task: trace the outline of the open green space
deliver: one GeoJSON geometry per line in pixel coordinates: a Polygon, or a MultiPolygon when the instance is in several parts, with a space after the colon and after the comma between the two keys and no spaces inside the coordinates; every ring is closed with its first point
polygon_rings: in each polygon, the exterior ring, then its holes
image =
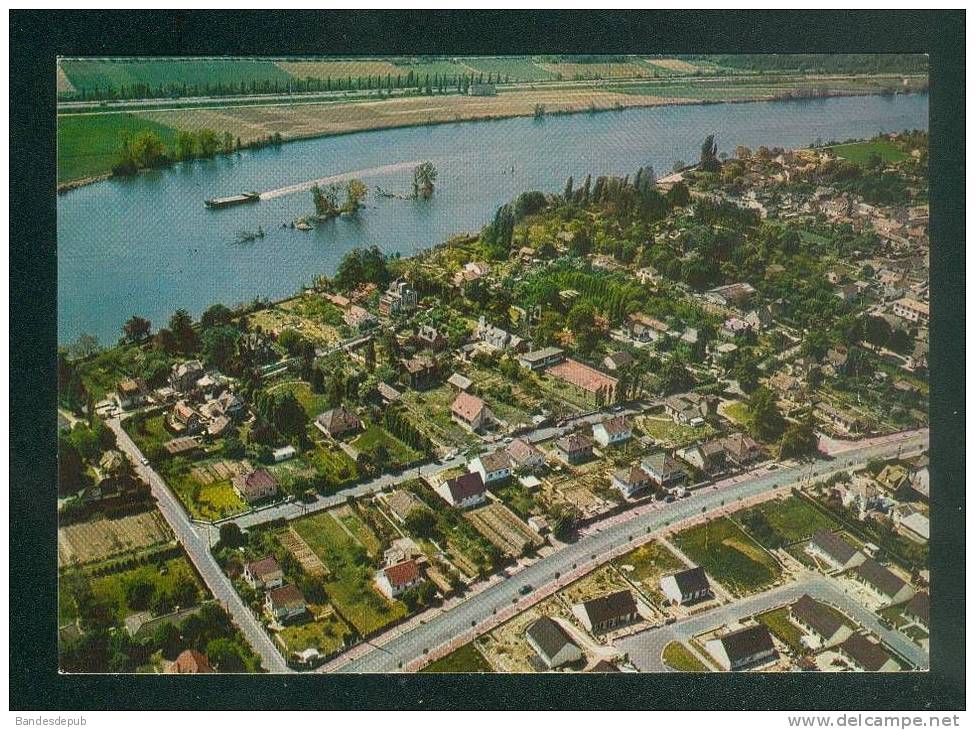
{"type": "Polygon", "coordinates": [[[709,668],[700,661],[684,644],[678,641],[672,641],[665,646],[662,653],[662,657],[665,664],[675,671],[682,672],[709,672],[709,668]]]}
{"type": "Polygon", "coordinates": [[[350,444],[359,451],[372,453],[381,445],[386,451],[389,457],[389,462],[394,465],[404,465],[419,459],[422,455],[391,434],[378,424],[372,424],[350,444]]]}
{"type": "Polygon", "coordinates": [[[467,58],[459,59],[464,66],[484,74],[493,73],[496,77],[499,73],[504,81],[506,79],[512,82],[523,81],[540,81],[553,80],[557,75],[537,65],[528,57],[516,57],[499,57],[467,58]]]}
{"type": "Polygon", "coordinates": [[[57,122],[58,183],[109,173],[118,156],[121,144],[126,135],[134,137],[145,131],[155,132],[166,146],[172,148],[175,144],[177,129],[148,120],[133,114],[58,115],[57,122]]]}
{"type": "Polygon", "coordinates": [[[309,418],[313,420],[320,414],[327,410],[329,406],[327,397],[323,394],[318,394],[313,392],[309,383],[302,381],[289,381],[276,384],[268,389],[268,393],[279,393],[290,392],[302,406],[309,418]]]}
{"type": "Polygon", "coordinates": [[[698,427],[677,423],[667,416],[645,416],[637,419],[637,427],[647,435],[664,446],[674,448],[709,439],[717,434],[716,429],[708,423],[698,427]]]}
{"type": "Polygon", "coordinates": [[[339,448],[326,443],[317,445],[312,451],[306,453],[304,457],[315,470],[327,478],[329,483],[341,486],[355,481],[359,475],[356,465],[348,455],[339,448]]]}
{"type": "Polygon", "coordinates": [[[337,612],[362,635],[370,634],[405,616],[407,612],[405,605],[398,601],[388,601],[373,586],[373,569],[364,546],[350,536],[332,513],[325,512],[295,521],[292,526],[326,566],[330,573],[326,580],[326,591],[337,612]]]}
{"type": "Polygon", "coordinates": [[[649,593],[655,596],[660,596],[659,587],[659,580],[664,575],[682,570],[687,567],[664,545],[655,541],[651,541],[614,560],[614,565],[635,584],[639,584],[649,593]]]}
{"type": "Polygon", "coordinates": [[[791,543],[808,539],[817,531],[834,531],[841,525],[833,518],[812,506],[809,502],[791,494],[784,499],[773,500],[735,514],[735,518],[756,540],[768,549],[775,549],[791,543]]]}
{"type": "Polygon", "coordinates": [[[678,548],[697,564],[703,566],[711,576],[739,597],[753,593],[774,583],[781,575],[780,566],[773,557],[728,518],[722,517],[706,523],[689,528],[677,534],[674,540],[678,548]]]}
{"type": "Polygon", "coordinates": [[[771,633],[787,645],[793,651],[798,654],[806,653],[807,649],[802,643],[803,632],[789,620],[789,607],[781,607],[754,617],[760,622],[766,626],[771,633]]]}
{"type": "Polygon", "coordinates": [[[493,672],[492,667],[473,643],[468,643],[447,655],[427,665],[419,671],[426,673],[474,673],[493,672]]]}
{"type": "Polygon", "coordinates": [[[866,141],[833,146],[828,149],[838,156],[857,164],[863,164],[869,161],[872,157],[877,156],[886,163],[896,163],[908,159],[910,155],[890,141],[883,139],[875,139],[866,141]]]}
{"type": "MultiPolygon", "coordinates": [[[[310,618],[304,622],[286,626],[278,632],[278,636],[285,645],[289,654],[300,652],[308,648],[315,648],[324,656],[328,656],[340,650],[344,645],[345,639],[350,633],[349,629],[343,621],[333,612],[328,611],[326,615],[316,619],[310,618]]],[[[322,608],[314,606],[309,606],[309,613],[314,614],[322,608]]]]}

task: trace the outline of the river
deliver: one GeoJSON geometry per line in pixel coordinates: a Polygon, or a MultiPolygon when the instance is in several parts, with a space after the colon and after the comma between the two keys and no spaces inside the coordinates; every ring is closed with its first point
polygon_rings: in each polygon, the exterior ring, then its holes
{"type": "Polygon", "coordinates": [[[82,333],[94,334],[104,346],[115,343],[125,319],[135,314],[149,318],[155,327],[163,325],[174,310],[183,306],[196,317],[211,303],[237,304],[257,297],[280,298],[311,282],[317,274],[332,274],[346,251],[374,244],[386,252],[410,255],[462,231],[475,231],[490,220],[496,207],[526,190],[561,191],[567,176],[634,173],[638,166],[651,164],[661,176],[678,160],[695,161],[704,136],[715,133],[720,150],[731,153],[736,145],[798,147],[822,140],[854,138],[928,126],[928,98],[926,94],[775,102],[660,107],[616,112],[470,122],[369,132],[301,141],[212,160],[189,163],[127,179],[104,181],[58,197],[58,306],[59,342],[71,343],[82,333]],[[308,190],[268,197],[258,203],[220,210],[204,209],[203,199],[253,190],[266,193],[322,178],[342,179],[357,172],[368,185],[406,194],[410,189],[411,161],[432,160],[440,173],[434,198],[424,202],[370,196],[367,208],[354,220],[336,219],[308,233],[280,226],[314,210],[308,190]],[[260,227],[268,233],[263,240],[235,245],[236,232],[260,227]]]}

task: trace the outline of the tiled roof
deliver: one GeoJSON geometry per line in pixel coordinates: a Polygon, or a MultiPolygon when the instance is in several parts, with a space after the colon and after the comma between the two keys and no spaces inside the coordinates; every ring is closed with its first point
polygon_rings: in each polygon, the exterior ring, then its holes
{"type": "Polygon", "coordinates": [[[840,650],[866,671],[879,671],[887,661],[891,659],[890,654],[879,644],[869,641],[865,636],[858,634],[853,634],[838,646],[840,650]]]}
{"type": "Polygon", "coordinates": [[[848,542],[834,533],[823,531],[819,531],[814,534],[811,540],[813,545],[821,550],[837,562],[841,564],[845,564],[856,554],[857,550],[848,542]]]}
{"type": "Polygon", "coordinates": [[[474,421],[486,406],[485,402],[478,397],[465,392],[459,392],[451,407],[451,412],[468,422],[474,421]]]}
{"type": "Polygon", "coordinates": [[[547,369],[548,374],[556,377],[591,393],[595,393],[602,389],[607,388],[611,389],[615,387],[618,381],[614,378],[572,359],[567,359],[562,362],[547,369]]]}
{"type": "Polygon", "coordinates": [[[774,649],[774,644],[767,628],[763,625],[756,625],[733,632],[721,638],[721,642],[729,659],[733,664],[747,659],[757,654],[774,649]]]}
{"type": "Polygon", "coordinates": [[[269,556],[259,560],[248,564],[247,569],[254,576],[262,579],[266,576],[271,575],[277,572],[281,572],[280,566],[274,557],[269,556]]]}
{"type": "Polygon", "coordinates": [[[863,563],[855,568],[854,573],[863,581],[874,588],[882,595],[892,599],[907,583],[871,558],[867,558],[863,563]]]}
{"type": "Polygon", "coordinates": [[[602,624],[613,619],[618,619],[635,613],[637,609],[635,600],[630,590],[621,590],[611,594],[586,601],[582,604],[591,624],[596,625],[602,624]]]}
{"type": "Polygon", "coordinates": [[[420,576],[419,568],[415,560],[411,559],[395,565],[385,568],[384,572],[386,577],[392,586],[397,587],[405,586],[418,580],[420,576]]]}
{"type": "Polygon", "coordinates": [[[485,490],[481,474],[477,472],[471,472],[452,479],[448,479],[445,484],[454,502],[459,502],[470,497],[482,494],[485,490]]]}
{"type": "Polygon", "coordinates": [[[273,606],[277,607],[288,608],[306,605],[301,591],[294,585],[288,584],[269,591],[268,595],[273,606]]]}
{"type": "Polygon", "coordinates": [[[677,573],[673,576],[677,586],[682,594],[687,594],[710,590],[709,583],[705,571],[702,567],[698,566],[677,573]]]}
{"type": "Polygon", "coordinates": [[[551,618],[546,616],[539,619],[527,629],[526,633],[536,645],[548,658],[552,658],[567,645],[576,645],[561,626],[551,618]]]}
{"type": "Polygon", "coordinates": [[[810,627],[823,638],[831,638],[845,623],[837,611],[817,601],[805,593],[791,607],[791,611],[797,620],[810,627]]]}

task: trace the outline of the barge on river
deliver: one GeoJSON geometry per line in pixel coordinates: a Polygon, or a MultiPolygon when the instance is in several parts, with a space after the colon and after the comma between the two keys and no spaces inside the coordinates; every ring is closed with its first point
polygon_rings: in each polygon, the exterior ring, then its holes
{"type": "Polygon", "coordinates": [[[247,192],[237,195],[207,199],[203,202],[206,208],[223,208],[241,204],[258,202],[260,198],[260,193],[256,192],[247,192]]]}

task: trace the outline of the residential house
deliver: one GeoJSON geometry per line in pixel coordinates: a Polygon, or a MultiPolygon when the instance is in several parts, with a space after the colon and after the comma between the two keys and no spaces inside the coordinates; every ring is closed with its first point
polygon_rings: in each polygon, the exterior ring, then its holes
{"type": "Polygon", "coordinates": [[[412,389],[422,390],[431,387],[437,380],[437,367],[435,359],[428,355],[421,354],[410,358],[400,360],[405,380],[412,389]]]}
{"type": "Polygon", "coordinates": [[[727,463],[727,456],[722,439],[717,439],[692,445],[676,450],[675,456],[701,471],[709,473],[716,473],[724,469],[727,463]]]}
{"type": "Polygon", "coordinates": [[[376,394],[385,406],[400,400],[402,394],[395,388],[389,384],[383,381],[379,381],[376,386],[376,394]]]}
{"type": "Polygon", "coordinates": [[[718,335],[726,339],[731,339],[751,332],[753,328],[751,324],[744,319],[737,317],[731,317],[725,320],[718,335]]]}
{"type": "Polygon", "coordinates": [[[686,569],[670,575],[664,576],[660,581],[660,587],[665,596],[673,603],[679,605],[687,605],[706,599],[711,595],[711,591],[708,579],[703,567],[698,566],[693,568],[686,569]]]}
{"type": "Polygon", "coordinates": [[[541,468],[545,465],[545,454],[539,449],[523,438],[515,438],[506,448],[507,453],[512,465],[512,469],[519,469],[531,471],[535,471],[541,468]]]}
{"type": "Polygon", "coordinates": [[[603,361],[604,367],[610,371],[617,371],[631,365],[636,362],[635,357],[624,351],[620,351],[606,356],[603,361]]]}
{"type": "Polygon", "coordinates": [[[453,283],[462,289],[468,283],[479,279],[490,273],[490,266],[484,262],[469,262],[453,276],[453,283]]]}
{"type": "Polygon", "coordinates": [[[653,317],[641,312],[637,312],[629,314],[626,320],[626,327],[630,337],[640,342],[656,342],[669,333],[670,329],[669,325],[653,317]]]}
{"type": "Polygon", "coordinates": [[[546,616],[539,619],[529,626],[526,632],[526,640],[538,656],[546,669],[555,669],[564,665],[579,661],[584,657],[583,652],[572,640],[564,629],[554,620],[546,616]]]}
{"type": "Polygon", "coordinates": [[[756,290],[749,283],[735,283],[711,289],[704,294],[705,299],[711,302],[725,307],[734,306],[741,306],[745,304],[749,301],[756,290]]]}
{"type": "Polygon", "coordinates": [[[337,438],[351,432],[358,431],[362,425],[359,419],[348,409],[342,405],[322,413],[316,418],[315,425],[322,433],[331,438],[337,438]]]}
{"type": "Polygon", "coordinates": [[[856,435],[862,432],[864,426],[863,419],[858,415],[847,410],[834,407],[826,403],[819,403],[814,410],[814,415],[835,432],[841,435],[856,435]]]}
{"type": "Polygon", "coordinates": [[[742,433],[733,433],[719,440],[725,453],[727,461],[736,466],[741,467],[752,462],[761,457],[763,453],[756,441],[746,434],[742,433]]]}
{"type": "Polygon", "coordinates": [[[418,564],[415,560],[411,559],[380,569],[375,576],[375,583],[378,590],[387,598],[391,600],[423,582],[423,577],[418,564]]]}
{"type": "Polygon", "coordinates": [[[664,400],[664,412],[677,423],[692,425],[701,425],[714,410],[718,400],[713,396],[704,395],[697,393],[690,392],[682,394],[670,396],[664,400]]]}
{"type": "Polygon", "coordinates": [[[579,433],[573,433],[560,438],[555,442],[554,451],[557,457],[564,462],[571,465],[577,464],[587,461],[593,457],[593,441],[589,437],[579,433]]]}
{"type": "Polygon", "coordinates": [[[170,387],[179,392],[184,393],[190,391],[194,386],[197,381],[204,373],[204,368],[202,362],[198,360],[190,360],[177,364],[173,365],[169,379],[170,387]]]}
{"type": "Polygon", "coordinates": [[[811,538],[805,549],[808,554],[823,561],[832,569],[838,571],[843,571],[858,567],[866,560],[866,556],[841,537],[833,533],[825,531],[817,531],[811,538]]]}
{"type": "Polygon", "coordinates": [[[895,492],[903,486],[907,484],[909,480],[909,475],[907,470],[902,464],[888,464],[877,474],[876,479],[877,483],[890,492],[895,492]]]}
{"type": "Polygon", "coordinates": [[[774,322],[772,310],[768,305],[762,305],[748,312],[743,320],[755,331],[759,331],[764,330],[771,326],[774,322]]]}
{"type": "Polygon", "coordinates": [[[447,383],[459,391],[468,391],[471,387],[473,383],[472,383],[471,379],[459,373],[455,372],[447,379],[447,383]]]}
{"type": "Polygon", "coordinates": [[[759,624],[735,631],[724,636],[707,642],[706,649],[724,671],[739,671],[770,662],[778,658],[771,636],[765,625],[759,624]]]}
{"type": "Polygon", "coordinates": [[[435,327],[428,324],[424,324],[419,327],[416,338],[419,344],[423,348],[438,352],[445,350],[448,345],[448,339],[435,327]]]}
{"type": "Polygon", "coordinates": [[[242,575],[246,583],[252,588],[258,591],[266,591],[282,586],[284,581],[284,573],[274,556],[269,556],[258,560],[245,564],[242,575]]]}
{"type": "Polygon", "coordinates": [[[803,629],[807,636],[803,638],[803,643],[813,649],[832,647],[847,639],[853,632],[851,624],[835,609],[817,601],[806,593],[790,606],[790,615],[793,622],[803,629]]]}
{"type": "Polygon", "coordinates": [[[910,298],[903,298],[894,302],[892,306],[893,313],[903,319],[916,324],[927,325],[929,321],[929,304],[910,298]]]}
{"type": "Polygon", "coordinates": [[[484,503],[486,499],[484,481],[480,473],[475,471],[453,478],[444,481],[436,487],[435,491],[450,505],[460,509],[464,509],[484,503]]]}
{"type": "Polygon", "coordinates": [[[887,512],[893,504],[891,500],[887,499],[872,479],[857,475],[851,484],[845,487],[841,487],[833,491],[839,494],[843,506],[855,512],[858,519],[863,520],[869,512],[874,511],[887,512]]]}
{"type": "Polygon", "coordinates": [[[617,399],[617,379],[572,359],[567,359],[545,370],[548,375],[563,381],[573,387],[577,392],[598,404],[604,404],[615,403],[617,399]]]}
{"type": "Polygon", "coordinates": [[[878,599],[883,603],[891,605],[906,601],[913,597],[915,592],[912,586],[881,565],[871,558],[867,558],[850,573],[851,578],[865,587],[878,599]]]}
{"type": "Polygon", "coordinates": [[[225,389],[214,401],[218,406],[221,413],[226,416],[232,419],[236,419],[246,411],[246,402],[231,390],[225,389]]]}
{"type": "Polygon", "coordinates": [[[908,620],[918,625],[926,631],[929,631],[930,624],[929,619],[930,602],[928,593],[922,592],[918,592],[914,596],[907,604],[902,612],[902,616],[908,620]]]}
{"type": "Polygon", "coordinates": [[[234,429],[232,421],[227,417],[221,415],[211,420],[206,429],[207,436],[214,439],[229,435],[234,429]]]}
{"type": "Polygon", "coordinates": [[[838,345],[828,350],[824,359],[824,372],[830,375],[840,374],[845,372],[849,358],[849,351],[844,345],[838,345]]]}
{"type": "Polygon", "coordinates": [[[451,415],[454,420],[474,431],[478,431],[491,425],[497,421],[491,410],[483,400],[476,396],[465,392],[460,392],[452,403],[451,410],[451,415]]]}
{"type": "Polygon", "coordinates": [[[385,316],[391,316],[396,314],[413,312],[416,308],[418,301],[417,292],[405,281],[398,279],[389,285],[387,290],[379,300],[379,312],[385,316]]]}
{"type": "Polygon", "coordinates": [[[194,392],[205,398],[210,399],[214,397],[223,388],[223,384],[209,373],[206,373],[195,382],[194,387],[194,392]]]}
{"type": "Polygon", "coordinates": [[[390,511],[399,522],[403,523],[412,511],[426,509],[422,502],[411,493],[401,489],[397,489],[385,496],[384,500],[390,511]]]}
{"type": "Polygon", "coordinates": [[[911,488],[922,498],[926,501],[929,500],[929,466],[926,464],[915,470],[911,476],[911,488]]]}
{"type": "Polygon", "coordinates": [[[201,414],[186,401],[182,400],[177,402],[170,413],[170,417],[167,422],[170,428],[174,433],[185,434],[196,434],[203,430],[204,420],[201,414]]]}
{"type": "Polygon", "coordinates": [[[593,634],[603,633],[630,624],[639,618],[636,602],[630,590],[621,590],[610,594],[585,601],[574,605],[572,610],[574,614],[588,631],[593,634]]]}
{"type": "Polygon", "coordinates": [[[470,469],[479,474],[485,485],[492,484],[506,479],[512,474],[512,463],[507,451],[502,448],[494,451],[477,456],[470,461],[470,469]]]}
{"type": "Polygon", "coordinates": [[[593,426],[593,438],[601,447],[605,447],[624,442],[632,437],[632,430],[625,416],[620,415],[597,424],[593,426]]]}
{"type": "Polygon", "coordinates": [[[649,475],[636,464],[626,469],[619,470],[614,473],[610,484],[619,491],[626,497],[631,497],[635,494],[652,486],[653,483],[649,475]]]}
{"type": "Polygon", "coordinates": [[[652,482],[661,488],[668,489],[681,483],[686,477],[686,472],[679,462],[663,451],[645,456],[641,462],[641,467],[650,477],[652,482]]]}
{"type": "Polygon", "coordinates": [[[529,343],[519,336],[514,335],[499,327],[487,323],[485,317],[481,315],[474,335],[478,340],[494,350],[504,350],[510,348],[518,352],[523,352],[529,350],[529,343]]]}
{"type": "Polygon", "coordinates": [[[246,474],[237,475],[232,478],[232,484],[235,492],[247,503],[251,503],[274,496],[277,492],[278,486],[276,479],[265,469],[259,469],[246,474]]]}
{"type": "Polygon", "coordinates": [[[900,672],[901,666],[881,644],[871,641],[861,634],[853,634],[836,647],[840,654],[848,660],[858,671],[871,672],[900,672]]]}
{"type": "Polygon", "coordinates": [[[116,389],[115,400],[119,408],[123,410],[128,410],[139,407],[146,402],[147,395],[144,382],[138,379],[127,379],[119,382],[116,389]]]}
{"type": "Polygon", "coordinates": [[[165,673],[172,674],[205,674],[214,672],[206,655],[194,649],[186,649],[178,655],[176,659],[166,667],[165,673]]]}
{"type": "Polygon", "coordinates": [[[305,600],[300,590],[295,585],[287,584],[268,591],[265,598],[265,611],[271,618],[280,623],[284,623],[304,615],[307,610],[305,600]]]}
{"type": "Polygon", "coordinates": [[[275,463],[279,463],[294,458],[297,454],[295,447],[291,445],[287,445],[273,450],[272,453],[272,457],[275,463]]]}
{"type": "Polygon", "coordinates": [[[564,351],[556,347],[546,347],[541,349],[532,351],[519,355],[518,361],[522,368],[534,371],[538,371],[559,363],[564,359],[564,351]]]}

